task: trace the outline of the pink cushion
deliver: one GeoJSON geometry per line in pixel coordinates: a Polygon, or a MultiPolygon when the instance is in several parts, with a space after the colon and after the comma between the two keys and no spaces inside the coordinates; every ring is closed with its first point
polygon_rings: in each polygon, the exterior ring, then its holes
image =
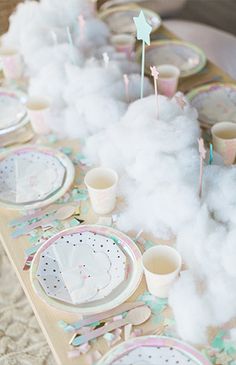
{"type": "Polygon", "coordinates": [[[236,37],[228,33],[203,24],[186,21],[178,20],[168,20],[164,21],[164,25],[173,32],[179,37],[185,40],[193,43],[200,47],[206,52],[207,58],[217,65],[230,75],[232,78],[236,79],[236,37]]]}

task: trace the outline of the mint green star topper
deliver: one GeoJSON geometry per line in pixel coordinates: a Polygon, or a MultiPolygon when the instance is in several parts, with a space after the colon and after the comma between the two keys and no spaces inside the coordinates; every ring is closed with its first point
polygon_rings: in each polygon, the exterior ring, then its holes
{"type": "Polygon", "coordinates": [[[141,74],[141,99],[143,96],[144,74],[145,56],[145,43],[150,46],[150,34],[152,30],[152,29],[151,25],[147,22],[144,14],[142,10],[141,10],[138,17],[133,17],[137,32],[137,38],[138,40],[142,40],[142,55],[141,74]]]}
{"type": "Polygon", "coordinates": [[[139,16],[137,17],[133,17],[137,31],[137,39],[139,40],[143,40],[146,44],[150,45],[150,34],[152,30],[152,28],[148,22],[147,22],[144,14],[142,10],[141,9],[139,16]]]}

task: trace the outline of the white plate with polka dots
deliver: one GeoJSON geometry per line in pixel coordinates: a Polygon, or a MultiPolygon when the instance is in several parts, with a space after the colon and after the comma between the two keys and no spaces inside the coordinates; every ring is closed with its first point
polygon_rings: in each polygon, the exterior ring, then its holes
{"type": "Polygon", "coordinates": [[[74,180],[74,166],[67,156],[55,150],[41,146],[25,146],[7,150],[0,155],[0,205],[6,206],[10,208],[19,209],[34,209],[50,204],[65,194],[74,180]]]}
{"type": "Polygon", "coordinates": [[[139,284],[142,276],[141,254],[135,243],[124,234],[109,227],[98,226],[94,225],[82,225],[61,232],[48,240],[39,250],[35,256],[31,268],[31,280],[36,293],[45,301],[50,305],[62,310],[70,312],[78,312],[82,314],[93,314],[109,310],[121,304],[131,296],[139,284]]]}
{"type": "Polygon", "coordinates": [[[207,358],[194,348],[183,342],[169,337],[147,336],[143,337],[138,337],[122,343],[111,350],[96,364],[98,365],[170,365],[211,365],[207,358]]]}

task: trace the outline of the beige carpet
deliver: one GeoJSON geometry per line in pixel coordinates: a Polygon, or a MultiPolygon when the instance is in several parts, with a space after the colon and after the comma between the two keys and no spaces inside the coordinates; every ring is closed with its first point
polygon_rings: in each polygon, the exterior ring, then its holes
{"type": "Polygon", "coordinates": [[[0,244],[0,365],[55,365],[55,362],[45,339],[41,331],[34,315],[15,274],[6,256],[1,243],[0,244]]]}

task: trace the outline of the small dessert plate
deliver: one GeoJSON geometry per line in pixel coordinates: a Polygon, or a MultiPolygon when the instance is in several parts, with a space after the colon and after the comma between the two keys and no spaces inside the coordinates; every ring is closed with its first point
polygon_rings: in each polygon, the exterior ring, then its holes
{"type": "MultiPolygon", "coordinates": [[[[168,64],[176,66],[180,71],[180,77],[187,77],[193,75],[197,73],[203,69],[206,63],[206,57],[203,51],[199,48],[192,44],[182,41],[178,41],[164,40],[162,41],[156,41],[152,42],[150,46],[146,46],[145,65],[147,74],[150,74],[150,66],[155,66],[157,67],[163,64],[168,64]]],[[[140,62],[142,50],[140,46],[137,52],[137,57],[140,62]]]]}

